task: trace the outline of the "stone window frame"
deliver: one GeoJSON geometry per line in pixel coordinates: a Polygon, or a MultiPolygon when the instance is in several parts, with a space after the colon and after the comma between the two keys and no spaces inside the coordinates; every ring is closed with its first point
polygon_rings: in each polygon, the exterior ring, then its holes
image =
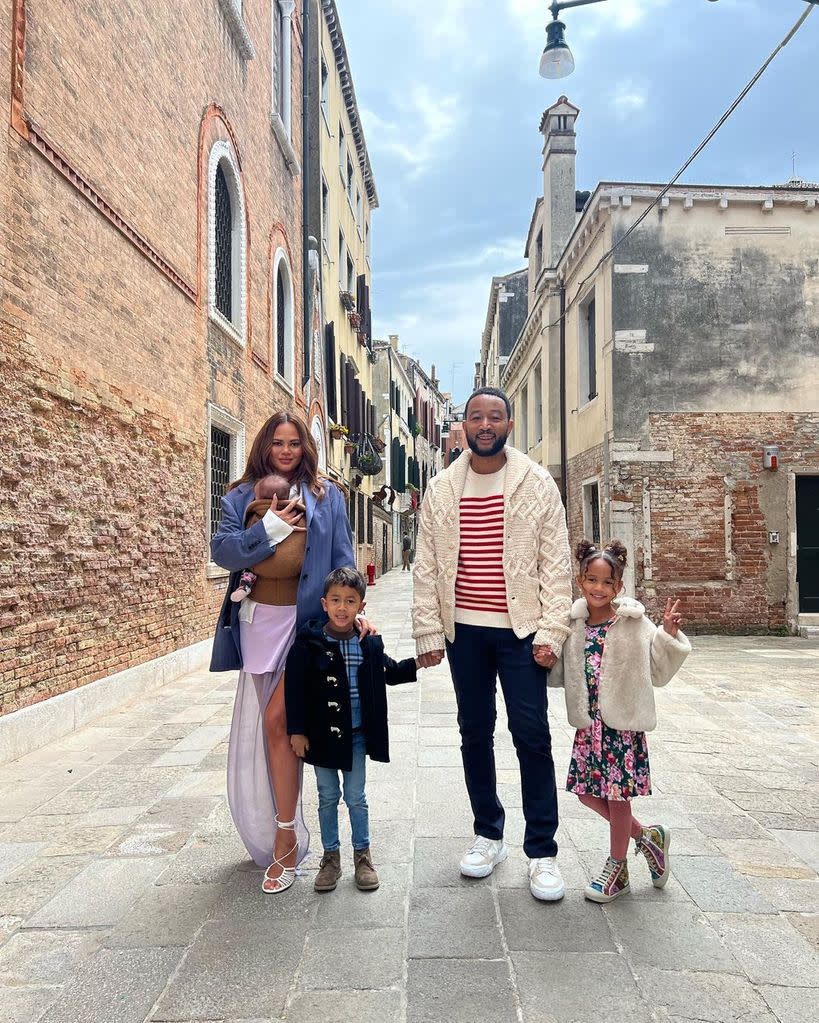
{"type": "Polygon", "coordinates": [[[205,539],[207,554],[206,577],[210,579],[228,577],[230,572],[210,560],[211,483],[211,427],[216,426],[231,437],[230,460],[230,478],[234,480],[240,476],[245,464],[245,427],[244,423],[219,406],[208,401],[207,410],[205,480],[205,539]]]}
{"type": "Polygon", "coordinates": [[[270,122],[272,131],[281,149],[291,176],[298,176],[301,171],[300,163],[292,142],[292,58],[293,16],[295,9],[295,0],[271,0],[271,38],[274,42],[271,63],[271,99],[270,122]],[[278,52],[275,44],[276,38],[279,42],[278,52]]]}
{"type": "Polygon", "coordinates": [[[603,512],[602,501],[602,478],[598,475],[581,480],[581,491],[583,522],[583,536],[599,545],[602,541],[603,512]],[[591,499],[592,487],[597,490],[597,531],[596,536],[593,525],[593,503],[591,499]]]}
{"type": "Polygon", "coordinates": [[[580,412],[593,403],[599,395],[600,361],[596,356],[598,345],[596,323],[597,302],[596,297],[596,288],[593,283],[578,304],[577,335],[577,411],[580,412]],[[594,394],[590,396],[591,381],[590,376],[588,321],[588,311],[593,302],[595,307],[595,389],[594,394]]]}
{"type": "Polygon", "coordinates": [[[232,148],[227,142],[221,140],[214,143],[210,151],[208,169],[208,318],[241,347],[245,347],[247,338],[247,235],[245,203],[238,163],[232,148]],[[229,320],[216,308],[216,175],[218,166],[222,166],[230,194],[232,206],[232,236],[231,240],[232,266],[232,308],[234,312],[234,320],[229,320]]]}
{"type": "Polygon", "coordinates": [[[220,7],[234,43],[241,57],[245,61],[255,59],[255,50],[244,17],[244,0],[219,0],[220,7]]]}
{"type": "Polygon", "coordinates": [[[273,370],[276,381],[292,395],[294,395],[295,349],[295,300],[292,269],[285,248],[278,247],[274,255],[271,279],[272,296],[271,303],[273,350],[273,370]],[[285,300],[284,377],[278,371],[278,274],[284,268],[285,300]]]}

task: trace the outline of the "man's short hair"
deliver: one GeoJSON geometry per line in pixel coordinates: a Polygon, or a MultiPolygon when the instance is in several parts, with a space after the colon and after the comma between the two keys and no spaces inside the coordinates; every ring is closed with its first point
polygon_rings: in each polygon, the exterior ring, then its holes
{"type": "Polygon", "coordinates": [[[508,397],[505,392],[498,388],[486,386],[474,390],[467,400],[464,409],[464,419],[466,420],[468,412],[468,406],[472,399],[481,395],[485,395],[500,398],[504,403],[506,410],[507,418],[511,420],[512,416],[511,408],[511,404],[508,397]]]}
{"type": "Polygon", "coordinates": [[[366,580],[362,573],[356,569],[349,567],[343,567],[334,570],[329,573],[325,579],[323,590],[323,596],[326,597],[329,590],[332,586],[339,586],[354,589],[363,600],[365,596],[367,587],[366,580]]]}

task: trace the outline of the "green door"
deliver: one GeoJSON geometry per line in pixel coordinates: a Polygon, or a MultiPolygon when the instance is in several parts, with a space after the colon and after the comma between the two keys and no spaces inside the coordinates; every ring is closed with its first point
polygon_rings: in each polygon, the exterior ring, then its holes
{"type": "Polygon", "coordinates": [[[799,593],[799,611],[803,613],[819,613],[819,476],[797,476],[796,481],[797,564],[797,578],[799,593]]]}

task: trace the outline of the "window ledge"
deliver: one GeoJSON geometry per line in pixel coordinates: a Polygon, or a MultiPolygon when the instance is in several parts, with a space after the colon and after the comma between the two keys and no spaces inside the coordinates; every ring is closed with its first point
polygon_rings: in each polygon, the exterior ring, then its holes
{"type": "Polygon", "coordinates": [[[245,60],[255,59],[255,51],[251,39],[241,12],[237,9],[235,0],[218,0],[233,39],[241,57],[245,60]]]}
{"type": "Polygon", "coordinates": [[[292,396],[295,397],[295,394],[293,384],[284,377],[279,374],[277,370],[274,373],[274,377],[277,384],[285,390],[292,396]]]}
{"type": "Polygon", "coordinates": [[[270,118],[271,128],[276,139],[281,149],[290,172],[293,177],[298,176],[301,172],[301,167],[300,162],[280,116],[277,112],[271,112],[270,118]]]}
{"type": "Polygon", "coordinates": [[[205,569],[206,577],[207,579],[211,580],[227,578],[230,576],[230,572],[213,562],[208,562],[205,569]]]}
{"type": "Polygon", "coordinates": [[[243,349],[245,346],[245,339],[232,323],[225,318],[216,308],[211,306],[209,309],[209,320],[221,331],[243,349]]]}
{"type": "Polygon", "coordinates": [[[578,414],[583,412],[587,410],[596,403],[599,396],[597,393],[593,398],[588,399],[583,405],[579,406],[578,411],[577,409],[578,414]]]}

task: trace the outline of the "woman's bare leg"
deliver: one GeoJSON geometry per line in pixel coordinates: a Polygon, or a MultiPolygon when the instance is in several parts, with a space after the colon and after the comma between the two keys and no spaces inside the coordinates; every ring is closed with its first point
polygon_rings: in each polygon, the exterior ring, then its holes
{"type": "MultiPolygon", "coordinates": [[[[293,821],[296,815],[299,793],[299,759],[292,750],[287,732],[284,698],[284,678],[282,675],[264,712],[264,727],[268,756],[269,769],[278,818],[283,822],[293,821]]],[[[273,854],[286,866],[295,866],[297,854],[294,831],[281,828],[277,830],[273,854]]],[[[269,874],[273,880],[281,872],[275,867],[269,874]]]]}

